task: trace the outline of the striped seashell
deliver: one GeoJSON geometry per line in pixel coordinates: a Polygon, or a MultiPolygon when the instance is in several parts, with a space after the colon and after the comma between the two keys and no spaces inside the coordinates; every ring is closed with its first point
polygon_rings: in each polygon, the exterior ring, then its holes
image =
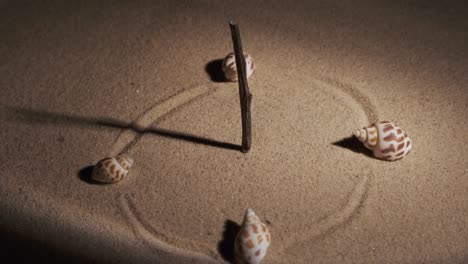
{"type": "Polygon", "coordinates": [[[128,173],[129,168],[133,165],[134,161],[132,158],[121,156],[113,158],[105,158],[101,160],[97,163],[93,169],[91,176],[92,179],[103,183],[114,183],[119,181],[123,179],[128,173]]]}
{"type": "MultiPolygon", "coordinates": [[[[222,69],[224,73],[225,78],[229,81],[230,81],[234,82],[238,80],[237,70],[236,65],[235,56],[234,52],[232,52],[227,55],[223,61],[223,64],[222,69]]],[[[246,63],[246,77],[249,78],[253,73],[255,69],[255,65],[252,56],[245,52],[244,51],[244,56],[246,63]]]]}
{"type": "Polygon", "coordinates": [[[393,123],[388,121],[381,121],[355,131],[354,136],[358,138],[363,143],[365,147],[373,151],[375,157],[384,160],[392,161],[400,159],[410,152],[412,147],[412,143],[410,139],[404,131],[393,123]]]}
{"type": "Polygon", "coordinates": [[[270,234],[268,229],[259,219],[255,214],[253,210],[249,208],[246,212],[244,218],[243,223],[235,241],[235,258],[237,264],[259,264],[265,256],[267,252],[268,248],[270,244],[270,234]]]}

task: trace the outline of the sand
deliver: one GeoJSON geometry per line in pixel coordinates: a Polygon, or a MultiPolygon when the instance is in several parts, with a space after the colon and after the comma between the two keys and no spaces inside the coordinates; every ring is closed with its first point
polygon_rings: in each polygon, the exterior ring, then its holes
{"type": "Polygon", "coordinates": [[[232,2],[210,1],[187,2],[183,1],[48,1],[42,2],[0,1],[0,69],[2,140],[0,191],[2,256],[51,261],[146,263],[219,263],[232,261],[232,243],[246,208],[252,208],[271,230],[272,242],[264,263],[463,263],[468,261],[468,87],[468,9],[461,4],[430,1],[354,1],[350,4],[339,1],[238,1],[232,2]],[[232,50],[228,22],[235,19],[240,27],[244,49],[254,57],[257,69],[248,84],[253,95],[252,108],[253,139],[251,152],[244,154],[239,151],[241,140],[240,110],[237,83],[221,82],[217,71],[220,59],[232,50]],[[413,151],[401,161],[387,162],[373,158],[351,135],[353,131],[377,120],[392,120],[404,129],[413,141],[413,151]],[[90,167],[102,158],[125,153],[136,160],[127,178],[116,184],[102,185],[89,181],[90,167]]]}

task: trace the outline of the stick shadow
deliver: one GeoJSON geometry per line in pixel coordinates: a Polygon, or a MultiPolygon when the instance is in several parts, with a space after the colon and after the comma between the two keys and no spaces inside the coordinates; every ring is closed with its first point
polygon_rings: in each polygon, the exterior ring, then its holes
{"type": "Polygon", "coordinates": [[[367,149],[358,139],[352,136],[351,137],[345,138],[338,141],[332,143],[332,145],[348,149],[356,153],[360,153],[372,158],[374,158],[374,157],[371,150],[367,149]]]}
{"type": "Polygon", "coordinates": [[[219,141],[199,136],[195,136],[190,134],[179,132],[158,128],[154,128],[152,129],[148,129],[143,132],[146,133],[151,133],[159,136],[186,141],[197,144],[232,150],[241,151],[242,147],[240,145],[224,142],[219,141]]]}
{"type": "Polygon", "coordinates": [[[222,70],[222,67],[223,59],[217,59],[211,61],[205,65],[205,71],[209,76],[212,82],[225,82],[227,81],[222,70]]]}
{"type": "Polygon", "coordinates": [[[136,132],[141,134],[148,133],[167,138],[175,139],[208,146],[241,151],[241,145],[220,141],[187,133],[186,133],[159,128],[142,128],[137,126],[132,123],[110,118],[104,118],[84,117],[59,113],[18,108],[12,107],[8,107],[7,110],[13,114],[12,120],[32,124],[36,123],[50,125],[66,125],[84,127],[103,127],[121,129],[131,129],[136,132]]]}
{"type": "Polygon", "coordinates": [[[218,251],[225,261],[227,261],[231,263],[234,263],[235,259],[235,250],[234,252],[235,244],[235,239],[237,235],[240,230],[241,226],[235,222],[231,220],[226,220],[224,224],[224,227],[223,238],[218,244],[218,251]]]}

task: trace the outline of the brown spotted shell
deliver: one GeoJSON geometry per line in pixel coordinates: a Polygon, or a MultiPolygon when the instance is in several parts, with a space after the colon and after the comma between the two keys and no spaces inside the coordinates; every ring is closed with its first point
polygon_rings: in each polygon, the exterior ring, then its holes
{"type": "MultiPolygon", "coordinates": [[[[226,80],[234,82],[238,80],[238,77],[234,52],[232,52],[227,55],[223,61],[222,68],[226,80]]],[[[246,63],[246,76],[248,79],[252,75],[255,70],[255,65],[252,56],[245,52],[244,51],[244,55],[246,63]]]]}
{"type": "Polygon", "coordinates": [[[400,159],[410,152],[412,147],[412,143],[410,139],[404,131],[393,123],[388,121],[381,121],[355,131],[354,136],[358,138],[363,143],[365,147],[373,151],[373,153],[377,158],[385,160],[392,161],[400,159]]]}
{"type": "Polygon", "coordinates": [[[268,229],[259,219],[255,214],[253,210],[249,208],[246,212],[244,218],[243,223],[235,241],[235,258],[237,264],[259,264],[265,256],[269,247],[270,243],[270,234],[268,229]]]}
{"type": "Polygon", "coordinates": [[[131,157],[118,156],[114,158],[105,158],[99,161],[94,167],[91,176],[93,180],[104,183],[114,183],[119,181],[123,179],[128,173],[129,168],[133,165],[134,161],[131,157]]]}

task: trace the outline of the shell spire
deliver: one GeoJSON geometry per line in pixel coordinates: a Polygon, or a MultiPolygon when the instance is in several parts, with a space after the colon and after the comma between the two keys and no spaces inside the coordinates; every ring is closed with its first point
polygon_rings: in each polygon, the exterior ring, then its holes
{"type": "Polygon", "coordinates": [[[402,158],[410,152],[412,148],[412,144],[410,139],[406,133],[398,126],[391,122],[387,121],[380,121],[382,122],[377,122],[371,125],[355,131],[354,135],[359,141],[363,143],[365,147],[372,150],[375,157],[383,160],[394,161],[402,158]]]}
{"type": "Polygon", "coordinates": [[[251,208],[248,208],[244,216],[243,225],[253,224],[260,223],[260,221],[259,219],[251,208]]]}
{"type": "Polygon", "coordinates": [[[367,137],[367,133],[365,129],[359,129],[357,130],[353,133],[355,137],[359,139],[359,141],[364,142],[365,142],[365,141],[367,137]]]}
{"type": "Polygon", "coordinates": [[[97,164],[95,165],[91,174],[91,178],[96,181],[103,183],[113,183],[117,182],[121,180],[128,174],[129,168],[133,165],[134,161],[132,158],[124,156],[118,156],[116,157],[111,157],[105,158],[97,162],[97,164]]]}
{"type": "Polygon", "coordinates": [[[270,244],[270,234],[268,229],[265,224],[261,223],[260,219],[256,215],[253,210],[249,208],[246,211],[242,225],[240,230],[236,238],[235,243],[235,255],[237,264],[259,264],[265,256],[267,252],[268,248],[270,244]]]}

